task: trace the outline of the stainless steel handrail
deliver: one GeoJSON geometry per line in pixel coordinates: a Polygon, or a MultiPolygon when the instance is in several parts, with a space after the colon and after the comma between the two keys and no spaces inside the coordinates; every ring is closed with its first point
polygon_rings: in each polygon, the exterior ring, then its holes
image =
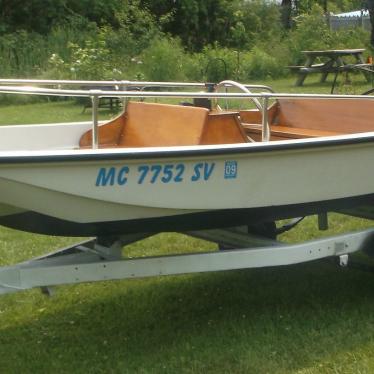
{"type": "MultiPolygon", "coordinates": [[[[198,87],[205,88],[208,84],[199,82],[165,82],[143,81],[115,80],[98,81],[86,80],[53,80],[31,79],[0,79],[0,85],[28,85],[51,86],[58,86],[60,87],[65,85],[76,86],[94,87],[103,86],[133,87],[160,87],[164,88],[177,87],[183,88],[190,87],[198,87]]],[[[244,84],[242,85],[249,89],[257,89],[274,92],[272,88],[266,85],[244,84]]]]}
{"type": "MultiPolygon", "coordinates": [[[[220,87],[226,87],[224,88],[234,87],[239,89],[243,92],[247,93],[251,93],[251,90],[250,92],[249,88],[242,84],[234,81],[229,80],[225,80],[217,84],[217,92],[220,87]]],[[[252,100],[258,109],[262,112],[263,108],[261,104],[257,98],[252,98],[252,100]]]]}
{"type": "Polygon", "coordinates": [[[95,88],[102,86],[134,87],[162,87],[166,88],[175,87],[179,87],[183,88],[190,87],[205,87],[205,83],[197,82],[168,82],[140,81],[118,80],[95,81],[89,80],[50,80],[28,79],[0,79],[0,85],[28,85],[51,86],[58,86],[60,87],[65,85],[74,86],[94,87],[95,88]]]}
{"type": "Polygon", "coordinates": [[[159,97],[168,98],[241,98],[262,98],[264,97],[277,99],[278,98],[305,98],[316,99],[320,98],[327,99],[357,99],[374,100],[374,96],[360,95],[342,95],[320,94],[307,94],[285,93],[255,92],[257,93],[230,92],[226,93],[210,92],[172,91],[119,91],[115,90],[111,91],[105,90],[91,90],[55,89],[23,86],[19,87],[15,86],[0,86],[0,93],[13,93],[35,95],[83,97],[91,97],[93,92],[98,93],[100,97],[134,97],[155,98],[159,97]]]}
{"type": "Polygon", "coordinates": [[[99,98],[99,94],[94,94],[91,96],[92,104],[92,149],[97,149],[99,145],[99,136],[98,123],[99,125],[98,116],[99,98]]]}
{"type": "Polygon", "coordinates": [[[270,136],[271,134],[268,119],[268,106],[269,98],[266,94],[266,96],[263,96],[262,113],[262,141],[265,142],[270,141],[270,136]]]}

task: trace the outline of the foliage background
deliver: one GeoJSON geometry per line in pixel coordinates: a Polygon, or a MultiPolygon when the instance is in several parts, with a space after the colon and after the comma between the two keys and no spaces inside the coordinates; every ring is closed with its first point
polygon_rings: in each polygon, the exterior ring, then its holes
{"type": "Polygon", "coordinates": [[[255,79],[277,78],[290,74],[286,66],[302,63],[301,51],[306,49],[341,48],[366,48],[371,55],[370,33],[359,28],[349,30],[331,31],[327,23],[326,10],[334,12],[359,9],[363,2],[355,0],[316,1],[302,0],[297,1],[233,0],[65,0],[0,0],[0,64],[2,77],[25,77],[78,79],[185,80],[216,81],[228,78],[244,81],[255,79]],[[290,22],[284,20],[286,10],[290,18],[290,22]]]}

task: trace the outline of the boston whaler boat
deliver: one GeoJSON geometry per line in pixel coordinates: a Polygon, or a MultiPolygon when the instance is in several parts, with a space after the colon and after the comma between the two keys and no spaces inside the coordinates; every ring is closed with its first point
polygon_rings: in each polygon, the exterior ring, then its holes
{"type": "Polygon", "coordinates": [[[374,102],[372,97],[350,96],[277,94],[265,86],[251,86],[265,92],[251,93],[250,86],[227,80],[216,85],[150,82],[101,82],[0,80],[0,93],[91,97],[93,122],[5,126],[0,127],[0,224],[25,231],[54,235],[77,236],[92,236],[96,238],[42,257],[10,267],[0,268],[0,294],[37,286],[132,277],[289,264],[330,256],[339,256],[341,263],[346,264],[348,253],[362,249],[369,250],[374,233],[370,230],[291,246],[274,240],[278,231],[273,221],[315,214],[322,216],[329,211],[342,211],[367,218],[374,219],[374,175],[370,172],[374,158],[374,102]],[[176,231],[207,239],[233,249],[228,251],[125,260],[119,259],[123,245],[161,231],[176,231]],[[123,102],[123,113],[109,121],[99,124],[98,115],[99,99],[119,97],[123,102]],[[35,87],[31,85],[84,86],[89,89],[56,89],[35,87]],[[254,108],[233,109],[233,103],[243,103],[252,101],[254,108]],[[115,84],[116,90],[107,91],[107,87],[115,84]],[[157,103],[147,99],[156,97],[157,103]]]}

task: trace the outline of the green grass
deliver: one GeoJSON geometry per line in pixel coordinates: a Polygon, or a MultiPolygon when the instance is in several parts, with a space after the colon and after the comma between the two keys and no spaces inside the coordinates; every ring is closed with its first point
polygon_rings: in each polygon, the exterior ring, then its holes
{"type": "MultiPolygon", "coordinates": [[[[47,299],[37,289],[0,297],[0,373],[246,373],[292,373],[296,374],[343,373],[374,373],[374,298],[372,274],[350,269],[339,268],[330,259],[292,266],[164,277],[63,286],[57,288],[55,296],[47,299]]],[[[0,266],[12,264],[71,243],[76,239],[34,235],[0,227],[0,266]]],[[[56,102],[48,104],[30,104],[21,111],[16,106],[0,107],[0,123],[14,123],[51,122],[62,113],[66,121],[90,118],[79,115],[83,107],[67,102],[56,102]]],[[[214,244],[172,233],[164,233],[127,247],[124,252],[129,257],[180,252],[204,251],[214,249],[214,244]]],[[[307,218],[295,229],[283,235],[282,239],[291,242],[308,240],[316,237],[372,227],[372,222],[331,213],[329,231],[318,232],[316,216],[307,218]]],[[[274,86],[286,87],[286,81],[275,82],[274,86]]]]}
{"type": "MultiPolygon", "coordinates": [[[[4,105],[0,106],[0,125],[26,124],[49,123],[60,122],[69,122],[90,120],[92,116],[90,107],[83,112],[83,104],[78,104],[73,101],[51,101],[53,102],[27,103],[4,105]]],[[[105,108],[99,110],[99,119],[107,119],[112,117],[115,113],[105,108]]]]}
{"type": "MultiPolygon", "coordinates": [[[[258,84],[266,84],[272,87],[276,92],[299,93],[317,93],[330,94],[333,80],[333,74],[329,74],[327,81],[323,83],[319,82],[320,78],[320,74],[310,74],[305,80],[303,86],[295,86],[296,78],[296,73],[287,78],[273,80],[269,80],[265,82],[261,81],[255,82],[258,84]]],[[[369,89],[373,88],[373,82],[367,82],[361,73],[350,73],[348,78],[342,74],[339,75],[334,93],[339,94],[361,94],[369,89]]]]}
{"type": "MultiPolygon", "coordinates": [[[[1,297],[0,304],[0,365],[4,373],[70,373],[177,373],[370,373],[374,368],[374,328],[372,275],[355,270],[341,269],[328,260],[283,267],[152,278],[139,280],[107,282],[58,287],[56,295],[48,299],[36,290],[1,297]]],[[[40,254],[72,240],[21,233],[3,228],[1,232],[0,258],[2,265],[40,254]]],[[[212,249],[212,244],[178,235],[166,233],[128,247],[125,252],[130,256],[212,249]]],[[[371,226],[371,222],[333,215],[328,234],[371,226]]],[[[310,217],[291,233],[284,237],[293,242],[317,235],[315,217],[310,217]]]]}

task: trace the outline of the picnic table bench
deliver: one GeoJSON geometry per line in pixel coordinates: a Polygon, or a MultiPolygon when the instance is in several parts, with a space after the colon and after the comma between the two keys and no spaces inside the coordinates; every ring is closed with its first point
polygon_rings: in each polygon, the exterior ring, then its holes
{"type": "MultiPolygon", "coordinates": [[[[118,109],[121,104],[121,100],[119,98],[115,97],[103,97],[99,99],[99,101],[98,108],[109,108],[112,112],[113,108],[118,109]]],[[[86,90],[92,90],[113,91],[118,91],[119,87],[116,85],[110,85],[86,86],[82,85],[81,89],[86,90]]],[[[82,113],[84,113],[87,108],[92,108],[92,104],[91,104],[90,100],[85,100],[83,109],[82,113]]]]}
{"type": "Polygon", "coordinates": [[[287,67],[298,74],[296,82],[296,86],[302,86],[309,73],[322,73],[320,82],[325,82],[329,73],[333,73],[337,74],[344,71],[361,71],[367,80],[370,81],[370,73],[369,68],[373,65],[365,63],[363,56],[364,49],[346,49],[342,50],[331,50],[309,51],[301,51],[306,57],[305,65],[289,66],[287,67]],[[324,60],[322,63],[314,63],[317,58],[324,60]],[[351,58],[355,62],[351,63],[347,62],[346,58],[351,58]]]}

